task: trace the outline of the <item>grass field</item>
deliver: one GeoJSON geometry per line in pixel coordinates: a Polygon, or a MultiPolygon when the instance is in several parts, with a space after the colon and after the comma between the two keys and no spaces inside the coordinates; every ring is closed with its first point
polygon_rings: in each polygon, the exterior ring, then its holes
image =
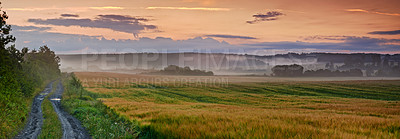
{"type": "Polygon", "coordinates": [[[98,94],[103,103],[130,119],[139,121],[142,133],[140,137],[151,137],[202,138],[275,138],[311,138],[400,138],[400,80],[377,80],[341,81],[337,78],[331,80],[324,78],[322,82],[316,78],[304,80],[292,80],[286,81],[282,79],[263,77],[231,77],[227,78],[215,76],[207,77],[152,76],[106,73],[76,73],[88,91],[98,94]]]}

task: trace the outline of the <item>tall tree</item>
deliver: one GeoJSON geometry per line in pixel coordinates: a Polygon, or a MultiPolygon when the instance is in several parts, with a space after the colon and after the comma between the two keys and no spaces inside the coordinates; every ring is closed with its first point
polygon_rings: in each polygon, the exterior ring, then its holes
{"type": "Polygon", "coordinates": [[[7,49],[7,45],[11,43],[15,42],[15,38],[11,34],[10,36],[11,26],[7,25],[6,21],[8,18],[8,16],[4,10],[3,12],[1,8],[0,9],[0,89],[0,106],[5,105],[8,103],[6,102],[12,101],[13,96],[18,95],[19,95],[19,89],[20,87],[16,78],[18,74],[17,75],[18,68],[20,68],[21,67],[18,61],[17,57],[19,57],[19,52],[13,45],[11,48],[7,49]]]}

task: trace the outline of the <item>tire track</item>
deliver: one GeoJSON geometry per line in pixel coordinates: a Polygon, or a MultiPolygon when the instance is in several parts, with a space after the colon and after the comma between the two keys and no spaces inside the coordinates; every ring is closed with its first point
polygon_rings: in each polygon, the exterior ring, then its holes
{"type": "Polygon", "coordinates": [[[73,139],[71,138],[78,139],[84,139],[91,138],[87,131],[83,128],[79,120],[78,120],[66,112],[62,110],[61,103],[60,103],[62,96],[62,94],[64,90],[63,86],[61,82],[58,83],[55,93],[51,96],[49,98],[52,104],[54,109],[57,114],[60,121],[62,125],[63,133],[63,139],[73,139]]]}
{"type": "Polygon", "coordinates": [[[28,138],[30,139],[35,138],[39,135],[43,124],[43,120],[44,120],[42,112],[41,105],[46,96],[52,91],[52,86],[53,82],[50,82],[43,91],[39,94],[35,96],[32,105],[31,110],[27,124],[25,126],[24,130],[23,130],[14,138],[19,139],[24,139],[28,138]]]}

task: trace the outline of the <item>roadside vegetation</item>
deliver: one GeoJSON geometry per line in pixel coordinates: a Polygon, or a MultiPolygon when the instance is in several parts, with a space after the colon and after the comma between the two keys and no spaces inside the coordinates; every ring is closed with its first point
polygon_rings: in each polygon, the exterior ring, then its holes
{"type": "Polygon", "coordinates": [[[105,105],[97,98],[101,98],[108,97],[107,95],[96,94],[87,91],[82,88],[80,80],[73,74],[65,74],[63,79],[63,83],[66,88],[64,93],[62,101],[62,105],[65,109],[69,113],[81,121],[83,126],[87,129],[90,135],[94,138],[137,138],[140,133],[137,122],[130,120],[126,117],[120,115],[114,110],[105,105]]]}
{"type": "Polygon", "coordinates": [[[17,134],[27,120],[33,96],[40,92],[48,82],[58,77],[60,73],[59,66],[59,58],[46,46],[39,47],[39,50],[30,50],[27,48],[23,48],[22,50],[18,50],[14,44],[16,38],[11,35],[10,36],[11,26],[6,24],[8,17],[6,13],[0,9],[0,89],[0,138],[11,138],[17,134]]]}
{"type": "Polygon", "coordinates": [[[57,84],[58,84],[58,81],[55,81],[53,84],[52,92],[46,96],[42,103],[42,109],[44,120],[42,128],[39,136],[37,137],[40,138],[46,138],[61,139],[62,137],[62,130],[61,123],[58,118],[57,114],[54,110],[53,106],[49,99],[50,96],[54,93],[55,93],[57,84]]]}
{"type": "MultiPolygon", "coordinates": [[[[226,86],[205,83],[199,84],[195,82],[178,85],[174,83],[163,83],[145,82],[125,82],[129,81],[140,81],[141,75],[84,73],[76,73],[77,77],[81,79],[87,93],[91,94],[108,107],[132,121],[139,121],[140,137],[147,138],[273,138],[400,138],[400,81],[334,81],[320,82],[316,81],[310,82],[245,82],[233,81],[226,86]]],[[[147,76],[146,77],[162,78],[165,76],[147,76]]]]}

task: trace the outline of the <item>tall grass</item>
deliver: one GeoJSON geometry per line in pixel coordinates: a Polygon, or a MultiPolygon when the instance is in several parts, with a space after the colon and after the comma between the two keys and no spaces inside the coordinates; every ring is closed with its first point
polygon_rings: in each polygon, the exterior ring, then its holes
{"type": "MultiPolygon", "coordinates": [[[[34,92],[32,96],[28,97],[21,97],[15,98],[16,100],[17,98],[16,103],[9,103],[5,106],[0,105],[0,138],[11,138],[18,134],[24,127],[27,121],[31,107],[33,100],[34,97],[44,89],[47,84],[46,84],[42,84],[42,86],[36,87],[33,92],[34,92]]],[[[46,83],[50,82],[46,81],[46,83]]]]}

